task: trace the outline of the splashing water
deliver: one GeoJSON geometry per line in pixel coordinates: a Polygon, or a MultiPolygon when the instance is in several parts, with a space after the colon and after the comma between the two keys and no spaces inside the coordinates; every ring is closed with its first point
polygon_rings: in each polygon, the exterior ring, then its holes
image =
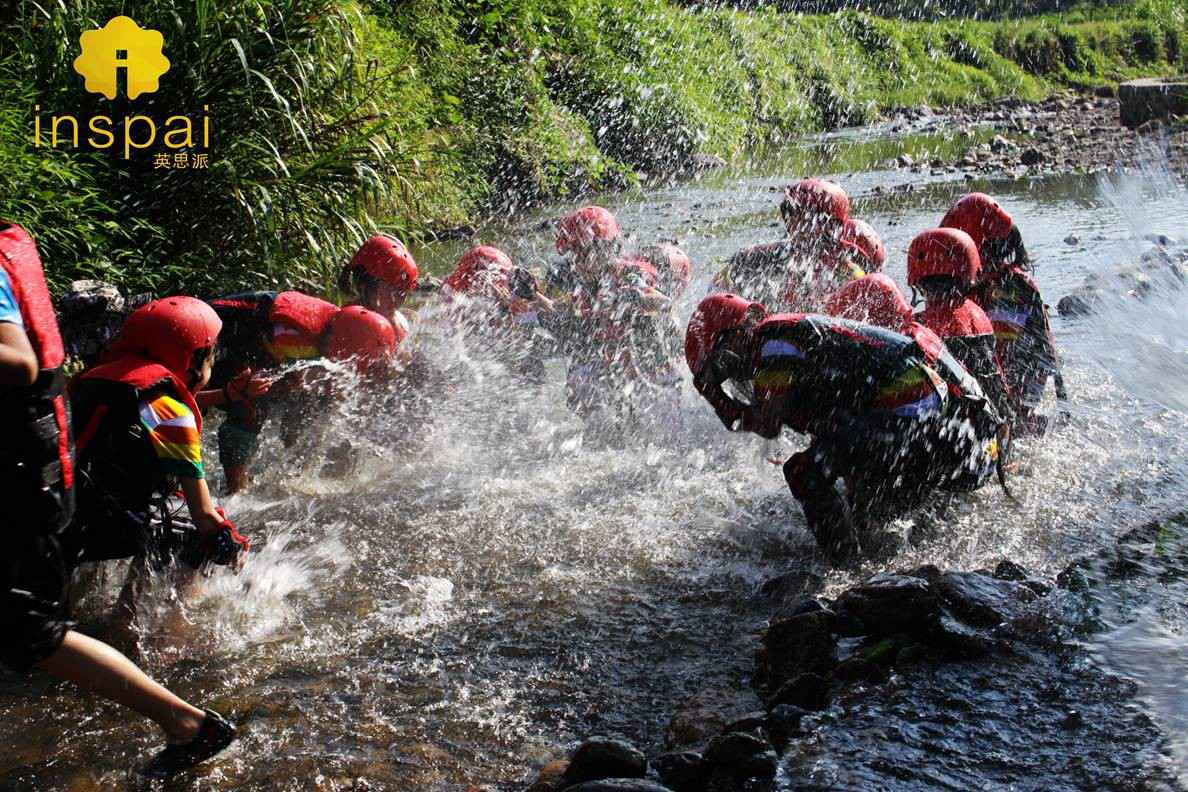
{"type": "MultiPolygon", "coordinates": [[[[193,789],[294,788],[319,776],[323,788],[349,788],[356,777],[390,789],[445,790],[483,782],[511,787],[578,737],[598,732],[620,733],[651,749],[660,747],[673,712],[695,701],[732,701],[747,709],[755,638],[771,611],[755,591],[766,579],[787,574],[795,591],[831,592],[874,570],[925,563],[977,569],[1007,556],[1043,574],[1059,570],[1073,553],[1102,548],[1125,526],[1179,508],[1188,492],[1188,418],[1152,395],[1165,367],[1143,363],[1147,391],[1131,390],[1127,368],[1103,360],[1101,334],[1092,322],[1055,322],[1074,408],[1072,422],[1018,451],[1014,504],[993,486],[911,517],[900,528],[926,537],[889,561],[869,561],[860,569],[832,569],[817,556],[778,468],[766,460],[791,454],[797,441],[768,442],[727,432],[685,379],[676,416],[662,416],[609,443],[591,441],[565,405],[563,365],[549,361],[542,384],[529,384],[451,336],[425,311],[417,343],[449,377],[426,405],[402,398],[377,406],[353,391],[308,421],[317,429],[286,451],[270,426],[253,490],[224,504],[259,549],[241,577],[216,573],[184,602],[180,637],[149,641],[146,665],[185,695],[240,715],[242,739],[229,757],[192,777],[193,789]],[[358,464],[327,472],[325,453],[348,440],[358,464]]],[[[891,275],[904,282],[904,252],[916,230],[934,225],[955,196],[971,187],[996,193],[1019,220],[1049,301],[1118,259],[1160,217],[1127,226],[1123,199],[1086,177],[962,184],[928,179],[913,192],[875,197],[871,190],[918,176],[879,172],[842,178],[858,209],[885,236],[891,275]],[[1092,249],[1063,242],[1069,232],[1092,241],[1092,249]]],[[[773,171],[603,199],[641,239],[676,238],[697,264],[695,281],[678,310],[685,321],[723,259],[743,246],[779,236],[773,190],[789,178],[773,171]]],[[[63,721],[87,723],[51,754],[34,748],[0,764],[0,785],[89,788],[125,768],[154,742],[116,710],[99,711],[64,692],[38,699],[19,689],[0,696],[0,739],[11,745],[56,741],[63,721]]],[[[489,235],[519,262],[539,268],[550,243],[541,214],[489,235]]],[[[1175,324],[1143,324],[1173,343],[1175,324]]],[[[152,635],[163,618],[152,611],[141,628],[152,635]]]]}

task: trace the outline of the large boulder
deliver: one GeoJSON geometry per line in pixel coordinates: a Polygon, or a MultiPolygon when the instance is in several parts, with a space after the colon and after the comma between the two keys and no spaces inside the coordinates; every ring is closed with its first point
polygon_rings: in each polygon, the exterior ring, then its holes
{"type": "Polygon", "coordinates": [[[601,736],[595,736],[588,739],[577,748],[561,781],[560,787],[564,788],[585,782],[606,779],[643,778],[647,772],[647,760],[643,753],[625,741],[601,736]]]}
{"type": "Polygon", "coordinates": [[[838,609],[841,614],[857,619],[863,626],[867,635],[892,635],[905,632],[916,634],[930,631],[940,613],[940,599],[927,580],[917,577],[903,575],[881,574],[845,592],[838,600],[838,609]]]}
{"type": "Polygon", "coordinates": [[[793,616],[773,622],[764,635],[762,656],[766,667],[761,671],[770,689],[776,689],[792,678],[804,673],[829,674],[837,661],[837,642],[831,630],[831,615],[825,610],[793,616]]]}
{"type": "Polygon", "coordinates": [[[955,615],[973,626],[991,627],[1015,619],[1027,604],[1035,601],[1038,597],[1035,591],[1020,582],[998,579],[975,572],[948,572],[940,576],[935,585],[945,603],[955,615]]]}

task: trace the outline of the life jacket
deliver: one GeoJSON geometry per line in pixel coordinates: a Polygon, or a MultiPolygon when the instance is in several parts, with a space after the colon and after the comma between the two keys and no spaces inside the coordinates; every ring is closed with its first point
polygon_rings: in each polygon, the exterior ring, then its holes
{"type": "Polygon", "coordinates": [[[997,353],[993,325],[982,309],[970,298],[959,303],[933,302],[915,316],[916,320],[939,335],[958,362],[974,376],[1001,416],[1008,416],[1011,411],[1011,397],[997,353]]]}
{"type": "Polygon", "coordinates": [[[135,356],[126,356],[86,371],[76,378],[70,389],[79,470],[84,473],[83,504],[101,495],[110,495],[130,509],[143,509],[153,495],[167,494],[173,490],[173,483],[164,479],[157,471],[155,454],[147,443],[140,423],[139,406],[142,399],[163,388],[184,403],[194,415],[198,432],[202,429],[202,415],[192,393],[178,377],[161,364],[135,356]],[[91,487],[101,489],[102,493],[90,492],[91,487]]]}
{"type": "MultiPolygon", "coordinates": [[[[47,516],[47,524],[38,527],[56,533],[68,524],[73,508],[74,469],[67,405],[64,397],[65,381],[62,369],[65,353],[54,310],[35,243],[22,227],[0,223],[0,263],[9,280],[30,344],[37,357],[39,372],[33,385],[0,387],[0,432],[5,440],[5,461],[0,464],[0,474],[5,480],[0,487],[26,499],[30,490],[40,493],[49,508],[38,512],[47,516]]],[[[21,503],[10,503],[11,508],[22,511],[21,503]]]]}
{"type": "Polygon", "coordinates": [[[278,365],[291,360],[321,358],[321,340],[327,325],[340,309],[333,303],[295,291],[282,292],[249,292],[215,299],[210,302],[226,325],[221,344],[246,365],[255,368],[278,365]]]}

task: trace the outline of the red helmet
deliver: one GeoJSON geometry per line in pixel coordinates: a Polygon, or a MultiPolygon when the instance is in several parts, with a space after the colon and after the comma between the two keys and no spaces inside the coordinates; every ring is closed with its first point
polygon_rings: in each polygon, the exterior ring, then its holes
{"type": "Polygon", "coordinates": [[[588,206],[563,217],[560,221],[555,245],[558,253],[577,252],[583,249],[596,240],[611,241],[621,237],[621,230],[615,216],[604,208],[597,206],[588,206]]]}
{"type": "Polygon", "coordinates": [[[1014,226],[1013,219],[999,203],[985,193],[971,193],[960,198],[945,215],[941,223],[941,227],[959,229],[969,235],[980,252],[986,240],[1006,240],[1014,226]]]}
{"type": "Polygon", "coordinates": [[[846,283],[841,289],[831,296],[827,304],[826,313],[837,317],[859,321],[898,331],[912,317],[912,308],[900,289],[890,277],[876,273],[846,283]]]}
{"type": "Polygon", "coordinates": [[[411,292],[416,288],[419,274],[416,262],[401,241],[391,235],[379,234],[367,239],[354,256],[348,266],[348,270],[362,269],[375,278],[388,284],[398,291],[405,293],[411,292]]]}
{"type": "Polygon", "coordinates": [[[969,235],[963,231],[951,228],[939,228],[923,232],[913,240],[908,252],[908,284],[914,287],[923,279],[935,276],[947,276],[953,278],[963,290],[967,290],[975,284],[981,269],[981,262],[977,247],[969,235]]]}
{"type": "Polygon", "coordinates": [[[349,306],[344,308],[330,321],[325,342],[325,354],[331,359],[341,361],[357,358],[361,369],[391,357],[403,337],[394,324],[379,314],[359,306],[349,306]]]}
{"type": "Polygon", "coordinates": [[[842,234],[842,241],[855,247],[869,265],[863,268],[870,272],[876,272],[882,269],[886,261],[886,252],[884,244],[877,232],[865,221],[858,219],[848,219],[845,224],[842,234]]]}
{"type": "Polygon", "coordinates": [[[460,258],[454,271],[445,280],[443,285],[458,293],[468,292],[482,273],[508,272],[514,268],[514,264],[508,255],[495,247],[483,245],[471,248],[460,258]]]}
{"type": "Polygon", "coordinates": [[[786,222],[793,216],[810,213],[844,223],[849,219],[850,205],[848,197],[843,189],[835,183],[815,178],[801,180],[795,184],[785,188],[784,197],[781,203],[781,213],[786,222]]]}
{"type": "Polygon", "coordinates": [[[184,382],[193,366],[195,352],[214,347],[222,327],[222,321],[210,305],[194,297],[180,296],[155,300],[137,309],[127,318],[119,336],[113,344],[110,354],[112,359],[128,355],[138,355],[162,365],[184,382]]]}
{"type": "Polygon", "coordinates": [[[721,333],[742,326],[749,311],[756,308],[765,313],[766,309],[761,303],[749,301],[734,294],[721,293],[711,295],[702,300],[689,321],[685,342],[685,354],[687,363],[691,371],[697,376],[705,365],[714,349],[721,333]]]}
{"type": "Polygon", "coordinates": [[[646,252],[646,256],[658,273],[659,279],[659,287],[669,296],[675,299],[680,297],[688,287],[691,279],[691,261],[688,255],[674,245],[666,243],[662,243],[650,247],[646,252]]]}

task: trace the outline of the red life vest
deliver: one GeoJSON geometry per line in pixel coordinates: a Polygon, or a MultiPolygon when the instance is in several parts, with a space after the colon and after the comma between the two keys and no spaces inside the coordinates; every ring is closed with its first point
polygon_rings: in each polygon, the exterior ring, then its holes
{"type": "Polygon", "coordinates": [[[988,335],[993,335],[995,329],[984,311],[970,298],[957,305],[951,305],[939,302],[929,305],[915,317],[916,321],[932,330],[944,340],[962,337],[988,335]]]}
{"type": "Polygon", "coordinates": [[[35,243],[21,226],[0,224],[0,263],[9,280],[30,343],[38,359],[39,373],[31,387],[0,387],[0,431],[4,435],[7,452],[21,469],[15,475],[28,471],[42,492],[61,500],[67,522],[72,510],[74,477],[71,440],[64,390],[65,383],[62,367],[65,355],[54,310],[35,243]]]}

